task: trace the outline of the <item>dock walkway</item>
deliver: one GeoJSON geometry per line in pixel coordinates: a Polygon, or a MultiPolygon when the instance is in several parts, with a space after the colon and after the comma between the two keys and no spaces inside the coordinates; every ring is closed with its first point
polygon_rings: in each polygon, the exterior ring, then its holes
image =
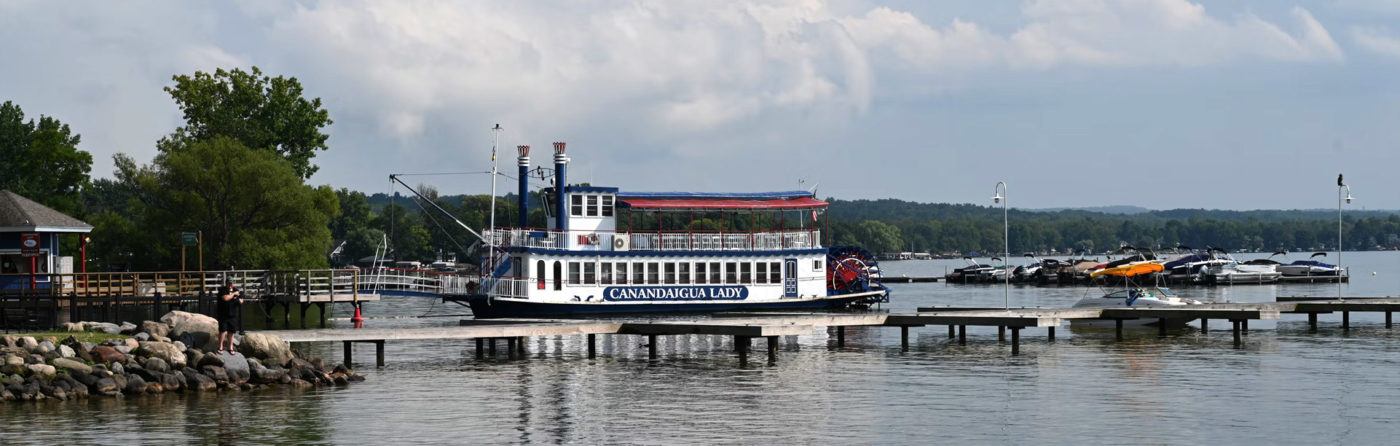
{"type": "MultiPolygon", "coordinates": [[[[741,365],[747,363],[750,340],[757,337],[766,338],[769,360],[775,362],[779,336],[810,334],[821,328],[834,328],[837,347],[844,347],[846,328],[851,327],[900,327],[901,350],[909,350],[909,328],[914,327],[947,325],[949,339],[956,337],[960,345],[966,345],[966,326],[999,327],[999,340],[1004,341],[1009,330],[1012,356],[1020,353],[1020,331],[1027,328],[1046,328],[1048,342],[1054,342],[1055,329],[1074,319],[1115,320],[1117,339],[1123,339],[1123,321],[1138,319],[1200,319],[1202,332],[1208,332],[1208,320],[1231,321],[1235,348],[1240,348],[1250,320],[1279,319],[1282,314],[1308,314],[1311,330],[1316,330],[1317,314],[1343,313],[1343,329],[1349,329],[1349,312],[1385,312],[1387,328],[1391,328],[1391,312],[1400,311],[1400,298],[1380,298],[1329,300],[1299,300],[1281,297],[1279,302],[1209,304],[1189,307],[1080,309],[1058,308],[925,307],[913,313],[720,313],[705,318],[683,319],[514,319],[462,320],[460,326],[407,329],[331,329],[262,331],[293,343],[322,342],[343,342],[346,363],[352,362],[352,343],[371,343],[376,345],[376,365],[384,366],[384,346],[387,341],[475,339],[477,357],[495,353],[498,342],[503,340],[512,359],[524,351],[526,337],[569,335],[586,335],[589,358],[595,357],[597,335],[631,335],[648,336],[648,358],[657,359],[657,336],[694,334],[732,336],[741,365]]],[[[1159,323],[1159,335],[1166,336],[1166,324],[1159,323]]]]}

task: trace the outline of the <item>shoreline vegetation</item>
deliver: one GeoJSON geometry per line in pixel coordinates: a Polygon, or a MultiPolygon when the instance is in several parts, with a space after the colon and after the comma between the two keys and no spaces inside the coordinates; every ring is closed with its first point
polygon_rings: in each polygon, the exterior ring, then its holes
{"type": "Polygon", "coordinates": [[[250,391],[274,387],[305,389],[323,386],[342,386],[365,379],[344,365],[330,366],[319,358],[299,358],[279,336],[253,333],[242,336],[236,353],[207,353],[217,347],[217,325],[213,318],[197,314],[175,311],[164,315],[161,321],[144,321],[140,324],[91,322],[64,323],[64,331],[0,335],[0,401],[29,401],[85,399],[89,397],[116,397],[169,392],[205,392],[250,391]]]}

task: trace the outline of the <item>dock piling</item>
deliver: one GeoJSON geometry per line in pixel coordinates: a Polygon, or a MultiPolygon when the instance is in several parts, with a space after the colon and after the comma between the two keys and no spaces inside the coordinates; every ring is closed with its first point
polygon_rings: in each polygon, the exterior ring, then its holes
{"type": "Polygon", "coordinates": [[[1020,331],[1022,327],[1010,327],[1011,332],[1012,356],[1016,356],[1019,355],[1019,347],[1020,331]]]}
{"type": "Polygon", "coordinates": [[[1208,319],[1206,318],[1201,318],[1201,333],[1205,335],[1208,331],[1208,319]]]}
{"type": "Polygon", "coordinates": [[[1232,325],[1233,327],[1232,332],[1233,330],[1234,347],[1238,349],[1242,344],[1241,324],[1241,320],[1237,319],[1231,319],[1232,325]]]}
{"type": "Polygon", "coordinates": [[[734,344],[739,357],[740,366],[743,367],[747,366],[748,358],[748,354],[749,338],[746,336],[740,336],[736,335],[734,338],[734,344]]]}
{"type": "Polygon", "coordinates": [[[376,349],[376,366],[380,368],[385,366],[385,340],[379,340],[375,341],[376,349]]]}
{"type": "Polygon", "coordinates": [[[648,343],[648,358],[652,360],[657,359],[657,335],[653,334],[647,335],[648,343]]]}
{"type": "Polygon", "coordinates": [[[1006,326],[1002,326],[998,325],[998,342],[1006,342],[1006,326]]]}
{"type": "Polygon", "coordinates": [[[1386,312],[1385,313],[1385,328],[1387,329],[1391,329],[1392,327],[1392,312],[1388,311],[1386,312]]]}
{"type": "Polygon", "coordinates": [[[1342,329],[1345,331],[1349,330],[1349,311],[1342,311],[1342,329]]]}
{"type": "Polygon", "coordinates": [[[1317,313],[1313,312],[1309,312],[1308,315],[1309,331],[1313,333],[1317,332],[1317,324],[1318,326],[1317,317],[1317,313]]]}
{"type": "Polygon", "coordinates": [[[587,335],[587,350],[588,358],[592,359],[596,357],[596,335],[591,333],[587,335]]]}
{"type": "Polygon", "coordinates": [[[778,343],[778,336],[767,336],[767,343],[768,359],[769,363],[775,363],[777,359],[778,343]]]}
{"type": "Polygon", "coordinates": [[[1165,337],[1167,334],[1167,318],[1158,318],[1158,333],[1159,337],[1165,337]]]}
{"type": "Polygon", "coordinates": [[[1241,320],[1241,329],[1242,335],[1247,336],[1249,332],[1249,321],[1248,319],[1245,319],[1241,320]]]}
{"type": "Polygon", "coordinates": [[[909,326],[901,326],[901,350],[905,352],[909,350],[909,326]]]}
{"type": "Polygon", "coordinates": [[[837,347],[839,348],[845,346],[845,326],[837,326],[837,347]]]}
{"type": "Polygon", "coordinates": [[[507,358],[512,360],[517,359],[517,346],[516,348],[517,338],[515,337],[506,337],[507,358]]]}
{"type": "Polygon", "coordinates": [[[1055,340],[1055,327],[1051,326],[1052,327],[1047,327],[1047,341],[1053,343],[1055,340]]]}
{"type": "Polygon", "coordinates": [[[475,338],[475,355],[476,359],[484,359],[484,340],[481,338],[475,338]]]}
{"type": "Polygon", "coordinates": [[[1124,322],[1123,324],[1123,319],[1115,319],[1115,328],[1116,340],[1121,341],[1124,339],[1123,332],[1124,322]]]}
{"type": "Polygon", "coordinates": [[[955,336],[955,326],[953,325],[948,325],[948,338],[952,340],[955,336]]]}
{"type": "Polygon", "coordinates": [[[351,367],[352,361],[352,341],[343,341],[343,355],[344,363],[347,367],[351,367]]]}
{"type": "Polygon", "coordinates": [[[966,346],[966,325],[959,325],[958,333],[959,345],[966,346]]]}

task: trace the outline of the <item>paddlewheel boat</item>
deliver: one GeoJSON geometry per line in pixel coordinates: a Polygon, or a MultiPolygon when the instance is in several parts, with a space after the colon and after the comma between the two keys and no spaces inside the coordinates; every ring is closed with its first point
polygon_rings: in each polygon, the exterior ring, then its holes
{"type": "Polygon", "coordinates": [[[525,197],[529,197],[529,146],[519,146],[519,226],[493,228],[483,234],[491,249],[483,262],[482,275],[451,278],[444,285],[444,300],[469,305],[476,318],[539,317],[624,313],[702,312],[759,309],[834,309],[888,302],[889,290],[879,282],[877,261],[868,251],[855,247],[831,247],[821,241],[828,235],[827,204],[808,191],[749,193],[625,192],[613,187],[567,185],[566,170],[569,162],[564,143],[554,143],[553,187],[542,190],[549,227],[528,229],[525,197]]]}

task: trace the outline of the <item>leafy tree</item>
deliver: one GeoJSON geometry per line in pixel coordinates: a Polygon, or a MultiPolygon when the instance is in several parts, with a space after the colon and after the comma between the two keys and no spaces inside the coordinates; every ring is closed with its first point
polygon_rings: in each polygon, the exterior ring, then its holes
{"type": "Polygon", "coordinates": [[[7,101],[0,105],[0,189],[8,189],[42,204],[71,215],[76,214],[81,191],[88,182],[92,159],[90,153],[77,149],[81,138],[66,125],[52,117],[42,116],[36,121],[32,119],[25,121],[23,112],[17,104],[7,101]]]}
{"type": "Polygon", "coordinates": [[[229,137],[250,148],[274,152],[289,162],[296,174],[303,179],[310,177],[318,168],[310,163],[317,150],[326,150],[328,135],[322,132],[322,128],[333,123],[319,98],[307,99],[303,97],[303,88],[296,78],[266,76],[255,65],[249,73],[237,68],[230,71],[219,69],[212,74],[198,71],[193,75],[177,75],[173,77],[175,84],[165,88],[183,112],[186,124],[158,144],[164,152],[188,146],[190,142],[209,140],[218,136],[229,137]]]}
{"type": "Polygon", "coordinates": [[[292,269],[323,268],[327,266],[326,252],[331,248],[329,222],[338,212],[338,200],[329,186],[313,187],[305,185],[290,164],[268,151],[251,149],[231,138],[217,136],[209,140],[192,142],[186,146],[157,155],[153,166],[136,169],[128,163],[118,177],[132,179],[145,196],[145,211],[141,222],[154,238],[151,248],[164,252],[167,263],[172,260],[179,232],[199,230],[203,233],[206,267],[212,269],[233,267],[249,269],[292,269]]]}

